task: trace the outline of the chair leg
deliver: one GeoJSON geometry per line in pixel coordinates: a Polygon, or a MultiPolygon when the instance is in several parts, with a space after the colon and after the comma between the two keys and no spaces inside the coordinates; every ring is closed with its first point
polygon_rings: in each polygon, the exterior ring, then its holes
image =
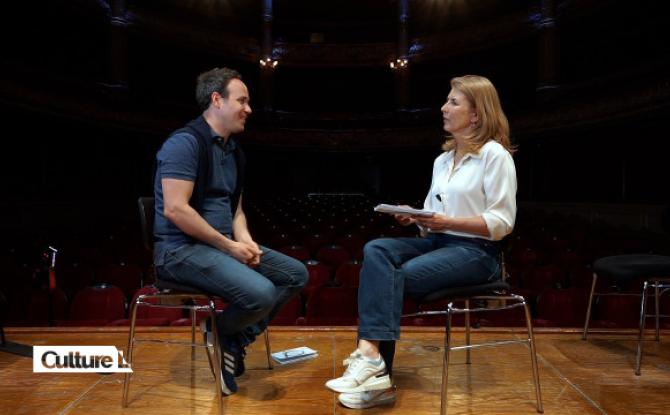
{"type": "Polygon", "coordinates": [[[525,313],[526,322],[528,331],[528,340],[530,349],[531,357],[531,361],[533,374],[533,378],[535,386],[537,405],[537,413],[544,413],[542,400],[541,395],[541,390],[539,376],[539,372],[538,368],[535,344],[532,323],[530,310],[528,305],[525,300],[523,302],[525,313]]]}
{"type": "Polygon", "coordinates": [[[220,370],[215,370],[215,385],[216,383],[215,398],[217,401],[220,415],[224,415],[224,409],[221,388],[223,380],[222,376],[221,365],[222,357],[219,345],[219,338],[216,321],[216,309],[214,301],[210,298],[210,314],[212,321],[211,328],[214,340],[213,351],[212,356],[214,368],[218,368],[220,370]]]}
{"type": "MultiPolygon", "coordinates": [[[[191,314],[191,343],[195,345],[195,334],[196,320],[197,314],[195,308],[190,308],[191,314]]],[[[211,325],[214,325],[215,320],[213,320],[211,325]]]]}
{"type": "Polygon", "coordinates": [[[639,330],[637,350],[635,371],[635,375],[639,376],[640,372],[642,356],[643,339],[645,320],[646,310],[647,292],[649,281],[645,281],[643,287],[641,302],[639,330]]]}
{"type": "Polygon", "coordinates": [[[445,334],[444,344],[443,363],[442,380],[441,389],[441,398],[440,415],[447,415],[447,396],[448,376],[449,356],[451,340],[450,338],[451,334],[452,313],[449,305],[447,311],[447,316],[445,334]]]}
{"type": "Polygon", "coordinates": [[[583,333],[582,340],[586,340],[587,336],[589,323],[591,315],[592,306],[593,300],[597,279],[597,275],[594,271],[593,276],[592,285],[588,303],[585,320],[583,333]]]}
{"type": "MultiPolygon", "coordinates": [[[[131,321],[128,341],[128,345],[127,349],[126,354],[127,363],[132,367],[133,359],[133,351],[135,331],[136,318],[138,303],[143,300],[143,296],[140,295],[132,305],[131,312],[131,321]]],[[[128,399],[129,389],[131,378],[132,372],[126,372],[124,376],[124,385],[122,403],[123,408],[128,406],[128,399]]]]}
{"type": "Polygon", "coordinates": [[[655,339],[658,343],[660,340],[660,287],[661,281],[654,281],[655,295],[655,333],[655,339]]]}
{"type": "Polygon", "coordinates": [[[207,353],[208,361],[211,373],[216,379],[217,375],[216,372],[214,368],[214,364],[213,361],[212,356],[214,352],[213,349],[213,347],[211,351],[210,350],[211,345],[207,347],[207,353]]]}
{"type": "MultiPolygon", "coordinates": [[[[464,315],[465,325],[465,338],[466,344],[468,347],[471,343],[470,334],[470,327],[471,329],[470,320],[470,313],[466,311],[464,315]]],[[[471,364],[471,355],[470,348],[466,348],[466,364],[471,364]]],[[[465,303],[465,309],[470,309],[470,300],[466,298],[465,303]]]]}
{"type": "Polygon", "coordinates": [[[268,328],[266,328],[264,333],[265,343],[266,352],[268,365],[268,369],[271,370],[273,369],[273,363],[271,353],[271,349],[269,337],[269,332],[268,328]]]}
{"type": "Polygon", "coordinates": [[[202,344],[205,344],[206,348],[205,347],[207,357],[211,372],[215,379],[217,377],[217,373],[215,370],[213,362],[212,356],[214,352],[214,346],[213,344],[209,344],[205,339],[202,344]]]}

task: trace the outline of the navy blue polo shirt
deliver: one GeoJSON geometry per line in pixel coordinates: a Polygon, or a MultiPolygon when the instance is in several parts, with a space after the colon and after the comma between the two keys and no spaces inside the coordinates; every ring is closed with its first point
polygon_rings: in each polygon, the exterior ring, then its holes
{"type": "MultiPolygon", "coordinates": [[[[192,134],[183,132],[174,135],[166,140],[156,156],[157,166],[154,188],[156,210],[154,228],[155,241],[154,246],[154,259],[155,265],[163,265],[165,253],[186,244],[193,243],[194,239],[184,233],[164,216],[163,192],[161,183],[161,179],[166,178],[185,180],[195,182],[198,170],[198,141],[192,134]]],[[[223,147],[219,145],[212,146],[212,176],[207,188],[203,206],[202,217],[215,229],[229,238],[232,234],[232,227],[233,211],[230,198],[235,189],[237,178],[237,172],[236,163],[233,151],[236,145],[234,139],[230,138],[223,147]]],[[[212,139],[216,140],[219,136],[211,130],[212,139]]]]}

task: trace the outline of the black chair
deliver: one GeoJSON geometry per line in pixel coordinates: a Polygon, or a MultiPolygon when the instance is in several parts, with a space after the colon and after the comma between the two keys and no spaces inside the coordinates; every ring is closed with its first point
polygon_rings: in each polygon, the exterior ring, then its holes
{"type": "Polygon", "coordinates": [[[639,329],[635,373],[639,376],[640,372],[643,348],[643,340],[646,318],[655,317],[655,340],[660,342],[660,318],[670,316],[660,314],[660,298],[670,287],[670,256],[639,254],[637,255],[621,255],[605,257],[596,260],[593,265],[593,280],[586,315],[582,339],[586,341],[587,338],[592,306],[594,297],[610,295],[639,295],[637,294],[610,292],[596,292],[596,285],[599,277],[611,279],[617,286],[623,286],[636,279],[643,280],[639,318],[639,329]],[[655,308],[655,313],[651,315],[646,314],[648,289],[653,289],[655,308]]]}
{"type": "MultiPolygon", "coordinates": [[[[474,348],[519,343],[525,343],[529,345],[533,378],[535,387],[537,404],[537,412],[542,413],[543,409],[535,345],[531,317],[529,307],[523,296],[509,293],[510,285],[503,281],[498,281],[485,284],[472,286],[448,288],[431,293],[417,301],[419,308],[424,304],[444,299],[449,299],[447,310],[425,311],[404,315],[402,317],[446,315],[441,396],[441,415],[447,415],[447,394],[449,354],[452,350],[466,350],[466,365],[471,363],[470,350],[474,348]],[[490,312],[511,309],[524,306],[528,338],[520,339],[499,340],[483,343],[471,344],[470,337],[470,313],[479,312],[490,312]],[[465,328],[465,345],[459,346],[452,346],[451,339],[452,316],[455,314],[464,314],[465,328]],[[454,301],[464,301],[464,308],[454,306],[454,301]],[[477,306],[470,308],[470,302],[474,302],[477,306]],[[484,302],[488,304],[484,306],[478,306],[484,302]]],[[[503,265],[503,275],[506,275],[503,265]]]]}
{"type": "MultiPolygon", "coordinates": [[[[157,276],[155,286],[160,290],[154,294],[139,295],[131,305],[130,318],[130,328],[127,353],[127,362],[132,365],[134,343],[143,342],[155,342],[186,345],[193,347],[202,347],[206,348],[209,364],[215,379],[217,397],[221,392],[221,384],[222,380],[220,366],[221,359],[216,324],[211,324],[214,340],[214,344],[204,342],[200,344],[195,341],[195,328],[197,311],[208,311],[212,321],[216,321],[216,315],[215,296],[203,292],[192,287],[160,280],[157,276]],[[169,341],[154,339],[136,339],[135,334],[137,307],[139,306],[188,309],[190,311],[191,319],[191,342],[169,341]]],[[[146,249],[153,251],[153,227],[155,212],[155,202],[153,197],[139,197],[138,202],[142,232],[143,242],[146,249]]],[[[123,402],[124,407],[128,407],[128,395],[131,377],[131,373],[126,373],[124,381],[123,402]]],[[[264,333],[268,365],[268,369],[272,369],[271,351],[267,329],[264,333]]],[[[218,398],[219,412],[223,415],[223,405],[222,400],[218,398]]],[[[192,352],[192,360],[196,356],[192,352]]]]}

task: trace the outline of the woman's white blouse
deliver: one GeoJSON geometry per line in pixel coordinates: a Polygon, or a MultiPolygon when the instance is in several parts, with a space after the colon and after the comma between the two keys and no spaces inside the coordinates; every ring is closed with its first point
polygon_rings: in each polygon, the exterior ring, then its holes
{"type": "MultiPolygon", "coordinates": [[[[454,150],[442,154],[435,159],[433,170],[432,183],[424,204],[424,209],[454,217],[465,217],[482,216],[488,228],[490,235],[484,239],[499,240],[512,231],[515,223],[517,182],[514,162],[510,153],[496,141],[491,140],[480,149],[479,154],[469,153],[464,156],[458,165],[454,166],[454,150]]],[[[478,235],[448,230],[442,232],[450,234],[472,237],[483,237],[478,235]]]]}

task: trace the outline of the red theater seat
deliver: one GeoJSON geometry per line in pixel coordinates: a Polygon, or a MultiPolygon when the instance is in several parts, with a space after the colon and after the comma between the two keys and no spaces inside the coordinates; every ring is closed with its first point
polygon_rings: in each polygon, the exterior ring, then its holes
{"type": "Polygon", "coordinates": [[[101,266],[96,273],[96,280],[102,283],[113,285],[120,288],[123,291],[127,298],[131,297],[135,291],[141,287],[143,282],[143,274],[142,269],[139,265],[131,263],[115,263],[101,266]]]}
{"type": "Polygon", "coordinates": [[[317,287],[328,285],[332,283],[330,267],[315,260],[309,260],[304,262],[309,274],[309,279],[302,293],[308,298],[317,287]]]}
{"type": "Polygon", "coordinates": [[[331,241],[331,237],[322,233],[314,233],[306,235],[303,239],[303,245],[308,248],[311,254],[316,255],[316,252],[322,247],[328,245],[331,241]]]}
{"type": "MultiPolygon", "coordinates": [[[[641,297],[633,295],[627,296],[614,295],[610,296],[601,296],[594,300],[592,320],[590,326],[595,327],[620,328],[630,328],[639,326],[639,317],[640,313],[641,297]]],[[[653,310],[653,308],[648,306],[648,310],[653,310]]]]}
{"type": "Polygon", "coordinates": [[[363,258],[363,248],[367,240],[360,234],[356,233],[348,233],[336,239],[336,243],[341,246],[345,247],[350,253],[352,258],[359,260],[363,258]]]}
{"type": "Polygon", "coordinates": [[[327,265],[334,270],[338,269],[340,265],[350,260],[351,256],[348,250],[342,246],[336,245],[329,245],[319,249],[316,255],[316,259],[321,262],[327,265]]]}
{"type": "Polygon", "coordinates": [[[335,276],[336,283],[343,286],[350,287],[358,287],[359,281],[360,271],[362,267],[362,262],[355,260],[342,263],[337,269],[335,276]]]}
{"type": "Polygon", "coordinates": [[[66,317],[68,303],[67,298],[64,292],[58,288],[50,291],[46,289],[32,291],[25,316],[25,321],[21,322],[20,325],[39,326],[44,326],[49,325],[49,303],[51,300],[51,317],[53,321],[64,320],[66,317]]]}
{"type": "Polygon", "coordinates": [[[528,274],[528,278],[524,280],[524,288],[529,289],[533,294],[538,295],[548,289],[565,287],[568,279],[568,274],[566,270],[556,265],[547,265],[533,268],[533,270],[528,274]]]}
{"type": "MultiPolygon", "coordinates": [[[[174,322],[183,318],[183,309],[157,307],[143,306],[137,308],[136,326],[167,326],[174,322]]],[[[133,304],[140,295],[155,294],[160,290],[153,286],[146,286],[135,291],[132,300],[133,304]]],[[[130,326],[130,319],[124,318],[109,323],[110,326],[130,326]]],[[[157,299],[146,299],[145,301],[153,304],[157,303],[157,299]]]]}
{"type": "Polygon", "coordinates": [[[358,289],[350,287],[326,287],[322,286],[315,289],[313,293],[308,298],[306,306],[305,321],[306,325],[356,325],[358,316],[357,299],[358,289]]]}
{"type": "Polygon", "coordinates": [[[297,324],[298,319],[303,315],[303,305],[301,296],[297,295],[290,299],[273,319],[269,324],[276,325],[293,325],[297,324]]]}
{"type": "Polygon", "coordinates": [[[310,259],[310,254],[309,250],[305,247],[300,245],[288,245],[280,248],[278,251],[283,253],[300,261],[306,261],[310,259]]]}
{"type": "Polygon", "coordinates": [[[124,318],[126,306],[125,301],[125,295],[119,288],[112,285],[102,284],[91,287],[87,287],[79,291],[74,298],[71,307],[69,320],[59,321],[57,325],[70,326],[96,326],[105,325],[112,321],[124,318]]]}
{"type": "Polygon", "coordinates": [[[537,299],[537,317],[534,321],[535,326],[554,327],[581,327],[583,324],[583,317],[586,311],[589,293],[584,289],[576,288],[560,289],[555,288],[544,291],[537,299]]]}

